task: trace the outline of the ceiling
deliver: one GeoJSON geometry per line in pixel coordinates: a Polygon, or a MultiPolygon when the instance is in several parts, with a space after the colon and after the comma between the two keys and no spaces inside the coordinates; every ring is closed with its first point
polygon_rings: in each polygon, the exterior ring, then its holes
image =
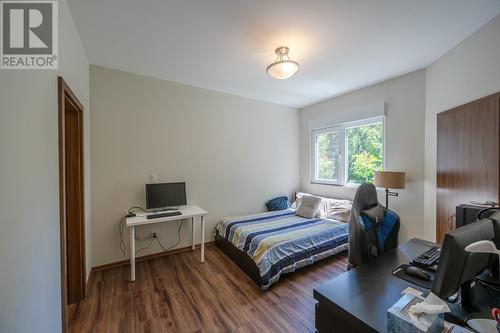
{"type": "Polygon", "coordinates": [[[147,0],[67,0],[91,64],[122,70],[209,89],[295,107],[301,107],[393,77],[425,67],[500,13],[500,0],[309,0],[147,0]],[[290,57],[301,64],[299,72],[288,80],[276,80],[266,75],[265,68],[275,60],[274,48],[286,44],[290,49],[290,57]]]}

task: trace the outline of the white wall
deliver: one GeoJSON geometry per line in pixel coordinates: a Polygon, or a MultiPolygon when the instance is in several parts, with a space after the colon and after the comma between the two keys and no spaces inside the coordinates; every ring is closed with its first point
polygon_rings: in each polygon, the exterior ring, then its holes
{"type": "Polygon", "coordinates": [[[480,29],[444,55],[426,69],[426,122],[425,185],[425,237],[435,241],[436,231],[436,163],[437,114],[441,112],[491,94],[500,91],[500,15],[497,15],[494,19],[480,29]]]}
{"type": "MultiPolygon", "coordinates": [[[[0,212],[0,288],[0,332],[57,332],[61,330],[60,267],[58,161],[58,127],[57,76],[62,75],[85,107],[86,189],[87,204],[90,204],[89,141],[89,72],[87,59],[66,2],[62,0],[59,4],[59,70],[0,70],[0,212]]],[[[90,206],[87,206],[87,241],[90,241],[90,206]]],[[[88,255],[87,269],[90,269],[90,255],[88,255]]],[[[86,248],[90,254],[90,243],[86,248]]]]}
{"type": "MultiPolygon", "coordinates": [[[[348,117],[361,118],[366,117],[370,105],[376,106],[385,103],[386,110],[385,125],[385,169],[395,171],[405,171],[407,176],[407,184],[406,189],[398,190],[400,197],[389,197],[390,208],[395,210],[401,217],[400,241],[422,236],[423,232],[424,161],[425,71],[421,70],[362,89],[301,109],[300,114],[300,186],[302,191],[333,197],[353,199],[356,189],[355,187],[311,184],[310,167],[310,149],[311,145],[310,132],[311,127],[319,124],[318,120],[324,119],[344,121],[349,113],[356,114],[348,117]]],[[[385,200],[384,192],[380,190],[379,199],[383,204],[385,200]]]]}
{"type": "MultiPolygon", "coordinates": [[[[209,212],[206,230],[206,239],[211,240],[215,225],[223,216],[244,214],[262,211],[266,200],[281,194],[290,196],[298,187],[298,111],[291,108],[146,77],[99,67],[91,66],[92,208],[93,230],[93,265],[100,265],[124,259],[119,250],[119,221],[130,206],[145,205],[144,183],[149,182],[149,174],[157,174],[160,182],[187,181],[188,202],[197,204],[209,212]]],[[[158,231],[161,241],[167,246],[176,242],[176,225],[163,224],[138,228],[138,234],[145,237],[153,230],[158,231]]],[[[179,247],[188,246],[190,239],[190,223],[186,223],[182,230],[182,241],[179,247]]],[[[160,248],[155,243],[150,249],[139,254],[159,252],[160,248]]],[[[140,240],[138,246],[144,246],[149,240],[140,240]]]]}

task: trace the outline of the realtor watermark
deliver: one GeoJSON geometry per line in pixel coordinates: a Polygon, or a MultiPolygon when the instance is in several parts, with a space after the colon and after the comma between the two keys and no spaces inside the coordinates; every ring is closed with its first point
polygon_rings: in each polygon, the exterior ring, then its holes
{"type": "Polygon", "coordinates": [[[0,1],[0,17],[1,21],[0,28],[0,69],[58,69],[58,1],[0,1]]]}

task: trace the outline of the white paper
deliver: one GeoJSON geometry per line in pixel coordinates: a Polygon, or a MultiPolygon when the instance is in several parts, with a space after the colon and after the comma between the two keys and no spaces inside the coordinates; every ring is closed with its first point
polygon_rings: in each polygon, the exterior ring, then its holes
{"type": "Polygon", "coordinates": [[[417,304],[411,306],[408,312],[411,319],[415,321],[418,321],[421,314],[438,314],[443,313],[450,312],[448,305],[441,299],[431,292],[424,300],[424,301],[417,304]]]}
{"type": "Polygon", "coordinates": [[[417,297],[422,298],[423,293],[420,291],[416,289],[411,287],[408,287],[402,291],[402,294],[405,295],[413,296],[417,297]]]}

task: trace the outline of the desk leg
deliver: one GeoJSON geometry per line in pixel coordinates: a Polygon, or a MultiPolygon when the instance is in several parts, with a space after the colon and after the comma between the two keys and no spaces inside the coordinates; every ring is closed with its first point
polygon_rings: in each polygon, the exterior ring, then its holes
{"type": "Polygon", "coordinates": [[[135,227],[133,226],[131,227],[130,228],[130,242],[129,246],[130,250],[130,262],[131,268],[130,274],[130,279],[133,283],[135,280],[135,227]]]}
{"type": "Polygon", "coordinates": [[[195,250],[195,217],[193,217],[191,218],[192,226],[192,250],[195,250]]]}
{"type": "Polygon", "coordinates": [[[204,217],[202,214],[201,219],[201,261],[203,264],[204,260],[204,241],[205,235],[204,237],[205,229],[204,217]]]}

